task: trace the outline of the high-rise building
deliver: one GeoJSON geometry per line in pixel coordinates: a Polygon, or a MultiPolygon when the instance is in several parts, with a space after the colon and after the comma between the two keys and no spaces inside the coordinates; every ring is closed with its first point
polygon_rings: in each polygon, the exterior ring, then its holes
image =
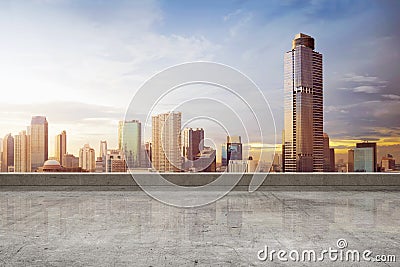
{"type": "Polygon", "coordinates": [[[151,142],[145,142],[142,147],[142,151],[141,156],[142,160],[140,161],[142,162],[141,165],[142,168],[151,168],[152,154],[152,146],[151,142]]]}
{"type": "Polygon", "coordinates": [[[63,165],[62,167],[66,168],[75,169],[79,167],[79,158],[71,154],[65,153],[62,158],[63,158],[63,165]]]}
{"type": "Polygon", "coordinates": [[[104,141],[100,141],[100,152],[99,156],[96,161],[96,172],[106,172],[106,164],[107,146],[107,142],[105,139],[104,141]]]}
{"type": "Polygon", "coordinates": [[[354,150],[354,171],[357,172],[375,172],[374,163],[374,148],[372,147],[363,147],[357,148],[357,146],[354,150]]]}
{"type": "Polygon", "coordinates": [[[323,126],[323,86],[322,55],[314,50],[314,38],[299,32],[295,37],[292,43],[292,49],[285,53],[284,60],[284,136],[283,140],[284,150],[284,164],[285,172],[322,172],[324,163],[323,126]]]}
{"type": "Polygon", "coordinates": [[[29,134],[31,138],[30,144],[31,148],[31,170],[36,171],[40,167],[42,167],[44,163],[48,158],[48,123],[46,117],[42,116],[33,116],[31,121],[31,125],[29,130],[29,134]]]}
{"type": "Polygon", "coordinates": [[[328,134],[324,133],[323,134],[323,157],[324,161],[323,170],[325,172],[329,172],[331,171],[330,156],[330,151],[329,138],[328,134]]]}
{"type": "Polygon", "coordinates": [[[228,165],[227,156],[227,148],[226,144],[222,144],[221,149],[221,164],[222,166],[226,166],[228,165]]]}
{"type": "Polygon", "coordinates": [[[95,170],[95,150],[88,145],[90,144],[85,144],[83,148],[80,148],[79,153],[79,167],[83,168],[81,169],[90,172],[94,172],[95,170]]]}
{"type": "Polygon", "coordinates": [[[8,172],[8,168],[13,166],[14,164],[14,139],[10,132],[3,139],[2,167],[1,170],[3,172],[8,172]]]}
{"type": "Polygon", "coordinates": [[[347,168],[347,172],[354,172],[354,149],[350,149],[349,151],[348,149],[348,157],[347,168]]]}
{"type": "Polygon", "coordinates": [[[191,161],[193,161],[196,157],[204,148],[204,130],[201,128],[194,129],[190,128],[185,128],[182,133],[183,137],[182,148],[182,156],[187,159],[191,161]]]}
{"type": "Polygon", "coordinates": [[[30,153],[30,136],[26,134],[26,131],[21,131],[19,134],[14,137],[14,171],[17,172],[30,172],[31,170],[30,153]]]}
{"type": "Polygon", "coordinates": [[[330,162],[330,170],[328,171],[332,172],[335,172],[336,167],[335,164],[335,150],[334,148],[330,148],[329,150],[330,154],[330,158],[329,156],[330,162]]]}
{"type": "Polygon", "coordinates": [[[182,167],[182,161],[180,149],[181,149],[181,112],[167,112],[169,113],[160,114],[152,117],[152,164],[154,169],[161,172],[181,171],[182,167]]]}
{"type": "Polygon", "coordinates": [[[66,131],[65,130],[56,136],[55,141],[55,156],[56,160],[60,163],[61,166],[64,166],[63,160],[63,156],[67,153],[67,149],[66,140],[67,139],[66,135],[66,131]]]}
{"type": "Polygon", "coordinates": [[[239,136],[227,136],[227,144],[226,142],[227,148],[227,160],[229,166],[229,160],[242,160],[242,148],[241,137],[239,136]]]}
{"type": "Polygon", "coordinates": [[[100,152],[99,157],[104,158],[105,158],[105,157],[107,153],[107,142],[105,139],[104,141],[100,141],[100,150],[99,150],[100,152]]]}
{"type": "Polygon", "coordinates": [[[127,170],[126,162],[124,158],[124,153],[119,150],[114,149],[110,149],[107,151],[106,158],[106,172],[126,172],[127,170]]]}
{"type": "MultiPolygon", "coordinates": [[[[377,172],[377,144],[374,142],[364,142],[360,143],[356,143],[356,148],[372,148],[373,152],[373,168],[372,172],[377,172]]],[[[356,167],[355,170],[356,171],[357,171],[356,167]]]]}
{"type": "Polygon", "coordinates": [[[137,120],[130,121],[120,121],[118,129],[118,149],[124,153],[125,157],[127,163],[129,168],[133,168],[140,167],[140,163],[141,157],[140,159],[141,147],[141,122],[137,120]]]}

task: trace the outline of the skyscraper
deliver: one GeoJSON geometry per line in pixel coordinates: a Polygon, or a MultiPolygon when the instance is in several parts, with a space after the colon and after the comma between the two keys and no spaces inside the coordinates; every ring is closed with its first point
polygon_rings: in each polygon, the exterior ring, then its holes
{"type": "MultiPolygon", "coordinates": [[[[373,153],[372,157],[373,163],[373,168],[371,172],[377,172],[377,144],[374,142],[364,142],[360,143],[356,143],[356,148],[372,148],[373,153]]],[[[355,171],[357,171],[356,166],[355,167],[355,171]]]]}
{"type": "Polygon", "coordinates": [[[79,153],[79,167],[83,168],[81,169],[84,170],[85,170],[89,172],[94,172],[95,170],[95,150],[88,145],[90,144],[85,144],[83,148],[80,148],[79,153]]]}
{"type": "Polygon", "coordinates": [[[323,170],[325,172],[329,172],[331,171],[330,156],[329,139],[329,138],[328,134],[324,133],[323,134],[323,157],[324,161],[323,170]]]}
{"type": "Polygon", "coordinates": [[[143,146],[142,153],[141,152],[142,160],[142,164],[141,164],[143,168],[151,168],[152,154],[152,143],[150,142],[145,142],[143,146]]]}
{"type": "Polygon", "coordinates": [[[1,171],[4,172],[8,172],[8,167],[10,167],[14,165],[14,139],[10,132],[3,139],[3,149],[2,166],[1,171]]]}
{"type": "Polygon", "coordinates": [[[106,165],[107,147],[107,142],[105,139],[104,141],[100,141],[100,150],[99,155],[96,161],[96,172],[106,172],[106,165]]]}
{"type": "Polygon", "coordinates": [[[324,163],[323,150],[323,86],[322,63],[322,55],[314,50],[314,38],[299,32],[295,37],[292,43],[292,50],[285,53],[284,60],[284,136],[283,140],[284,152],[284,160],[285,172],[322,172],[324,163]]]}
{"type": "Polygon", "coordinates": [[[36,171],[40,167],[42,167],[44,163],[48,158],[48,123],[46,117],[42,116],[33,116],[31,121],[31,125],[29,131],[31,139],[30,143],[31,149],[30,148],[31,154],[31,170],[36,171]]]}
{"type": "Polygon", "coordinates": [[[229,160],[242,160],[242,148],[241,137],[239,136],[227,136],[227,162],[229,166],[229,160]]]}
{"type": "Polygon", "coordinates": [[[14,137],[14,171],[17,172],[30,172],[31,170],[30,153],[30,136],[26,134],[26,131],[21,131],[19,134],[14,137]]]}
{"type": "Polygon", "coordinates": [[[361,147],[359,148],[355,148],[354,151],[354,171],[357,172],[375,172],[374,163],[374,148],[372,147],[361,147]]]}
{"type": "Polygon", "coordinates": [[[104,141],[100,141],[100,150],[99,150],[100,152],[99,157],[102,157],[100,158],[105,159],[105,157],[107,153],[107,142],[105,139],[104,141]]]}
{"type": "Polygon", "coordinates": [[[222,144],[221,149],[221,164],[222,166],[226,166],[228,165],[227,156],[227,148],[226,144],[222,144]]]}
{"type": "Polygon", "coordinates": [[[152,166],[158,171],[162,172],[181,171],[182,165],[182,161],[180,149],[181,147],[181,112],[167,112],[169,113],[160,114],[152,117],[152,166]]]}
{"type": "Polygon", "coordinates": [[[67,152],[66,138],[66,132],[65,130],[56,136],[55,143],[55,156],[56,160],[60,163],[61,166],[64,166],[63,157],[67,152]]]}
{"type": "Polygon", "coordinates": [[[354,151],[355,150],[352,149],[348,150],[348,159],[347,168],[347,172],[354,172],[354,151]]]}
{"type": "Polygon", "coordinates": [[[120,121],[118,129],[118,149],[124,153],[127,165],[130,168],[140,167],[140,163],[141,157],[140,158],[141,148],[141,122],[137,120],[130,121],[120,121]]]}
{"type": "Polygon", "coordinates": [[[183,130],[182,155],[183,157],[191,161],[193,161],[196,157],[204,148],[204,130],[201,128],[194,129],[190,128],[186,128],[183,130]]]}

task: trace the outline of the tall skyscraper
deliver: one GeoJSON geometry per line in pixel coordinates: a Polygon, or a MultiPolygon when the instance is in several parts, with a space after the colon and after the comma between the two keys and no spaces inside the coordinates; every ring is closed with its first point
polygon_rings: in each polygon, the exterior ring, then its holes
{"type": "Polygon", "coordinates": [[[95,170],[95,150],[88,145],[90,144],[85,144],[83,148],[80,148],[79,153],[79,167],[83,168],[81,169],[90,172],[94,172],[95,170]]]}
{"type": "Polygon", "coordinates": [[[314,39],[307,35],[300,33],[295,36],[292,45],[292,50],[285,53],[284,60],[284,138],[283,138],[285,166],[285,172],[322,172],[324,163],[323,150],[323,85],[322,62],[322,55],[314,50],[314,39]]]}
{"type": "Polygon", "coordinates": [[[354,151],[355,150],[352,149],[348,150],[348,159],[347,168],[347,172],[354,172],[354,151]]]}
{"type": "Polygon", "coordinates": [[[227,136],[227,144],[226,142],[227,148],[227,162],[229,166],[229,160],[242,160],[242,148],[241,137],[239,136],[227,136]]]}
{"type": "Polygon", "coordinates": [[[226,166],[228,165],[227,156],[227,148],[226,144],[222,144],[221,149],[221,164],[222,166],[226,166]]]}
{"type": "Polygon", "coordinates": [[[30,153],[30,136],[26,134],[26,131],[21,131],[19,134],[14,137],[14,171],[17,172],[30,172],[31,170],[30,153]]]}
{"type": "Polygon", "coordinates": [[[181,112],[170,112],[162,114],[152,117],[152,166],[158,171],[162,172],[181,171],[182,167],[182,161],[180,149],[181,149],[181,112]]]}
{"type": "Polygon", "coordinates": [[[3,139],[3,143],[2,166],[1,171],[4,172],[8,172],[8,167],[10,167],[14,165],[14,139],[10,132],[3,139]]]}
{"type": "Polygon", "coordinates": [[[100,141],[100,150],[99,150],[100,152],[99,157],[104,158],[105,158],[105,157],[107,153],[107,142],[105,139],[104,141],[100,141]]]}
{"type": "Polygon", "coordinates": [[[324,133],[323,134],[323,157],[324,161],[323,170],[325,172],[330,172],[331,170],[330,157],[329,138],[328,134],[324,133]]]}
{"type": "Polygon", "coordinates": [[[46,117],[42,116],[33,116],[31,121],[31,125],[29,131],[31,139],[30,143],[31,149],[30,148],[31,154],[31,170],[36,171],[40,167],[42,167],[44,163],[48,158],[48,123],[46,117]]]}
{"type": "Polygon", "coordinates": [[[204,148],[204,130],[201,128],[194,129],[190,128],[185,128],[182,133],[183,134],[182,155],[185,158],[191,161],[193,161],[196,157],[204,148]]]}
{"type": "Polygon", "coordinates": [[[152,143],[150,142],[145,142],[142,147],[141,157],[142,159],[141,167],[146,168],[151,168],[152,154],[152,143]]]}
{"type": "MultiPolygon", "coordinates": [[[[373,154],[373,159],[372,157],[373,163],[373,170],[370,172],[377,172],[377,144],[374,142],[363,142],[361,143],[356,143],[356,148],[372,148],[373,154]]],[[[356,166],[355,167],[355,171],[357,171],[356,166]]]]}
{"type": "Polygon", "coordinates": [[[125,157],[127,163],[129,168],[140,167],[141,159],[140,155],[141,151],[141,122],[137,120],[130,121],[120,121],[118,129],[118,149],[124,153],[125,157]]]}
{"type": "Polygon", "coordinates": [[[60,163],[61,166],[64,166],[63,157],[67,152],[66,138],[66,132],[65,130],[56,136],[55,141],[55,156],[56,160],[60,163]]]}

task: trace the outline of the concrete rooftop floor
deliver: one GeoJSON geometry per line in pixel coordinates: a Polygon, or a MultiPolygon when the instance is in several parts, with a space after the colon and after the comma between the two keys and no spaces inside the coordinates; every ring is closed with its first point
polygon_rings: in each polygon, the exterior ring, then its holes
{"type": "Polygon", "coordinates": [[[9,266],[254,266],[400,266],[400,192],[392,191],[315,191],[262,191],[253,193],[234,191],[216,202],[199,208],[177,208],[166,205],[151,198],[141,191],[4,191],[0,192],[0,266],[9,266]],[[301,250],[308,249],[322,250],[331,247],[336,248],[336,242],[340,237],[347,240],[349,249],[370,250],[375,254],[385,254],[396,255],[397,263],[361,263],[331,262],[327,259],[322,263],[266,261],[262,262],[257,259],[257,252],[266,245],[271,249],[301,250]]]}

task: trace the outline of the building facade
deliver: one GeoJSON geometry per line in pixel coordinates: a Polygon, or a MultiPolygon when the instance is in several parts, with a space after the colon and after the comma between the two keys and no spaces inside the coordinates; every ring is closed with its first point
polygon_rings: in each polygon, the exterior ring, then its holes
{"type": "MultiPolygon", "coordinates": [[[[373,154],[373,159],[372,157],[373,163],[373,168],[372,172],[377,172],[377,144],[374,142],[363,142],[361,143],[356,143],[356,148],[372,148],[373,154]]],[[[357,171],[356,167],[355,166],[355,171],[357,171]]]]}
{"type": "Polygon", "coordinates": [[[67,143],[66,145],[67,139],[66,132],[65,130],[56,136],[55,141],[55,157],[56,159],[60,164],[62,166],[64,165],[63,161],[63,157],[67,152],[67,143]]]}
{"type": "Polygon", "coordinates": [[[354,172],[354,149],[350,149],[349,151],[348,149],[348,157],[347,168],[347,172],[354,172]]]}
{"type": "Polygon", "coordinates": [[[242,160],[242,148],[241,137],[239,136],[227,136],[227,141],[226,145],[227,149],[226,155],[227,153],[227,160],[229,166],[230,159],[231,160],[242,160]]]}
{"type": "Polygon", "coordinates": [[[106,158],[106,172],[126,172],[127,170],[127,164],[124,158],[124,153],[119,150],[111,149],[107,151],[106,158]]]}
{"type": "Polygon", "coordinates": [[[31,149],[30,147],[31,155],[31,170],[36,171],[40,167],[42,167],[45,161],[48,160],[48,123],[46,117],[42,116],[34,116],[31,121],[31,125],[29,129],[29,134],[31,138],[30,143],[31,149]]]}
{"type": "Polygon", "coordinates": [[[141,122],[137,120],[133,120],[131,121],[120,121],[118,129],[118,149],[124,153],[125,157],[127,163],[129,168],[135,168],[140,167],[141,163],[141,122]]]}
{"type": "Polygon", "coordinates": [[[382,157],[381,164],[381,171],[385,172],[392,171],[396,169],[395,164],[395,160],[391,154],[387,154],[386,156],[382,157]]]}
{"type": "Polygon", "coordinates": [[[292,42],[292,49],[285,53],[284,60],[284,135],[283,139],[284,153],[284,172],[322,172],[324,165],[323,122],[323,82],[322,55],[314,50],[314,39],[306,34],[298,33],[292,42]]]}
{"type": "Polygon", "coordinates": [[[201,128],[194,129],[190,128],[185,128],[182,133],[182,156],[187,159],[191,161],[193,161],[196,157],[204,148],[204,130],[201,128]]]}
{"type": "Polygon", "coordinates": [[[357,172],[375,172],[374,163],[374,151],[373,147],[362,147],[360,148],[355,148],[354,151],[354,171],[357,172]]]}
{"type": "Polygon", "coordinates": [[[79,150],[79,167],[83,168],[81,169],[88,172],[95,172],[95,150],[92,148],[87,144],[85,144],[84,147],[79,150]]]}
{"type": "Polygon", "coordinates": [[[10,132],[3,139],[3,147],[2,160],[1,171],[4,172],[8,172],[9,167],[15,166],[14,165],[14,139],[10,132]]]}
{"type": "Polygon", "coordinates": [[[30,151],[30,139],[29,135],[26,134],[26,131],[21,131],[19,134],[14,137],[14,172],[31,172],[30,151]]]}
{"type": "Polygon", "coordinates": [[[167,113],[161,114],[152,117],[152,165],[155,170],[162,172],[172,172],[181,171],[182,167],[181,146],[181,112],[169,112],[167,113]]]}

